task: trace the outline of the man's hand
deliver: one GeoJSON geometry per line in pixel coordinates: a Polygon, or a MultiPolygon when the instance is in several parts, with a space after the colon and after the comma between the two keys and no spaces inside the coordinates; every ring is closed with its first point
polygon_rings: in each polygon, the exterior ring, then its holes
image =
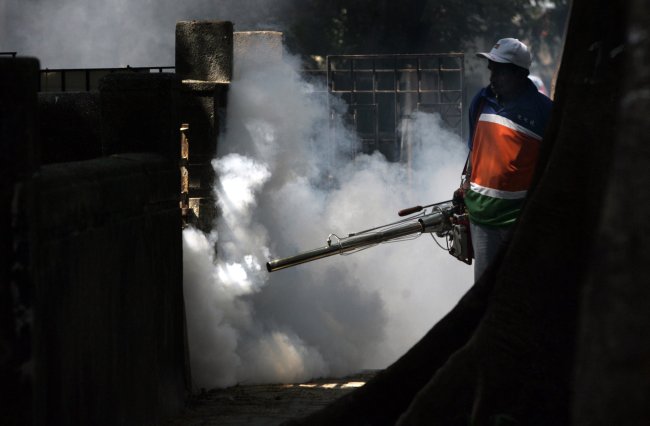
{"type": "Polygon", "coordinates": [[[465,190],[461,187],[454,191],[452,199],[453,204],[457,205],[458,204],[463,204],[464,202],[464,194],[465,190]]]}
{"type": "Polygon", "coordinates": [[[470,187],[469,177],[466,177],[466,178],[462,180],[461,187],[458,189],[462,189],[463,191],[467,191],[470,187]]]}
{"type": "Polygon", "coordinates": [[[469,189],[470,185],[469,183],[469,179],[467,176],[463,176],[460,187],[456,190],[454,191],[452,201],[455,205],[464,205],[464,196],[465,192],[469,189]]]}

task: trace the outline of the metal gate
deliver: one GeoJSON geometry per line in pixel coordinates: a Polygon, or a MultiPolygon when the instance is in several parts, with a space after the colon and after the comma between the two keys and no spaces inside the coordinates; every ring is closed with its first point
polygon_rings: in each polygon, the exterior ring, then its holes
{"type": "MultiPolygon", "coordinates": [[[[463,54],[457,53],[440,54],[351,55],[327,56],[327,82],[329,92],[342,98],[349,107],[344,121],[355,130],[361,142],[360,150],[365,153],[371,153],[378,150],[390,161],[406,161],[406,153],[409,149],[402,124],[418,111],[440,114],[442,121],[447,128],[462,137],[462,128],[464,81],[464,67],[463,54]]],[[[337,132],[334,127],[332,134],[337,141],[337,132]]]]}

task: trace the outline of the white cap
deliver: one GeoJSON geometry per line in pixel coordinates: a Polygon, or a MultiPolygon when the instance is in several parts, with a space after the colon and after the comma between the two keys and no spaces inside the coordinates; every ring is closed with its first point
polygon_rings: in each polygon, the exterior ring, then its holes
{"type": "Polygon", "coordinates": [[[496,43],[489,53],[482,52],[475,55],[484,57],[492,61],[500,63],[510,63],[528,70],[532,61],[531,55],[526,45],[517,39],[513,38],[505,38],[497,41],[496,43]]]}

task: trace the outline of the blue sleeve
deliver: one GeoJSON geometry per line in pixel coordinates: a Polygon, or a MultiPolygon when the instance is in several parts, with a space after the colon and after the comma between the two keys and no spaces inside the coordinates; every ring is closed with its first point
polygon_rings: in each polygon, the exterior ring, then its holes
{"type": "Polygon", "coordinates": [[[467,144],[469,149],[472,150],[472,143],[474,135],[475,126],[477,119],[476,114],[478,113],[477,108],[478,110],[478,105],[480,101],[482,91],[479,91],[474,97],[470,105],[468,113],[469,125],[469,134],[467,144]]]}

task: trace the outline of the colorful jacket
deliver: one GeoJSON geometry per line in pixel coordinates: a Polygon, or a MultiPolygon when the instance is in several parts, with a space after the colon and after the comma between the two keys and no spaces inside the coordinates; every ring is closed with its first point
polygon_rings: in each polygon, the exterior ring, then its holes
{"type": "Polygon", "coordinates": [[[526,88],[517,99],[502,106],[497,101],[490,87],[483,88],[474,98],[469,109],[470,128],[469,147],[471,151],[471,170],[470,187],[465,196],[465,202],[472,222],[481,225],[500,227],[511,225],[517,219],[527,193],[537,161],[540,146],[552,107],[552,101],[538,91],[532,82],[528,81],[526,88]]]}

